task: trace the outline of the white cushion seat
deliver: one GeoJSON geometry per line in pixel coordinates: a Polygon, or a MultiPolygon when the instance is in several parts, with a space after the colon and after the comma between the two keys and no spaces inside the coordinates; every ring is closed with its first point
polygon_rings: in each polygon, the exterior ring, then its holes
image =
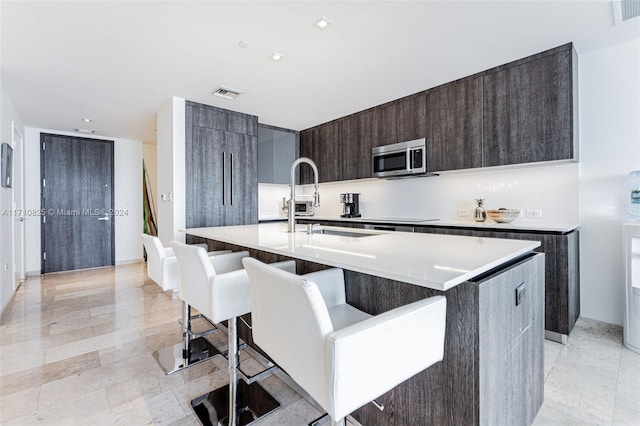
{"type": "Polygon", "coordinates": [[[328,412],[335,424],[343,424],[347,415],[443,358],[445,329],[446,299],[442,296],[436,296],[409,304],[375,316],[364,313],[346,303],[343,270],[331,269],[300,276],[273,268],[254,259],[244,258],[243,263],[251,281],[252,320],[254,341],[258,345],[328,412]],[[401,361],[397,361],[399,348],[403,348],[401,361]]]}
{"type": "MultiPolygon", "coordinates": [[[[165,291],[172,291],[177,292],[179,288],[179,277],[176,258],[172,247],[164,248],[158,237],[142,234],[143,243],[147,254],[147,273],[148,277],[161,287],[165,291]]],[[[208,256],[231,253],[230,250],[208,252],[208,256]]],[[[197,244],[197,246],[207,249],[207,244],[197,244]]]]}

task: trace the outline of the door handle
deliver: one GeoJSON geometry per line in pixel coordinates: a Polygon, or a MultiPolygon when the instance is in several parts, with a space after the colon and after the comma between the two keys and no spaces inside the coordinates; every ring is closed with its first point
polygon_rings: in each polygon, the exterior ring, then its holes
{"type": "Polygon", "coordinates": [[[109,221],[109,216],[106,216],[98,218],[98,220],[103,221],[109,221]]]}
{"type": "Polygon", "coordinates": [[[226,203],[226,154],[224,151],[222,154],[222,204],[225,205],[226,203]]]}
{"type": "Polygon", "coordinates": [[[233,153],[230,153],[230,205],[233,205],[233,191],[234,181],[233,162],[233,153]]]}

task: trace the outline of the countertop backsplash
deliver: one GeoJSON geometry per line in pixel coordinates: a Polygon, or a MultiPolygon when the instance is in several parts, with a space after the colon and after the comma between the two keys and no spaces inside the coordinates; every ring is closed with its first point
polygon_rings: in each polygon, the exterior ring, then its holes
{"type": "MultiPolygon", "coordinates": [[[[399,218],[437,218],[447,221],[473,220],[473,212],[476,206],[475,199],[484,197],[486,209],[510,208],[542,211],[542,218],[518,217],[516,222],[539,225],[578,223],[578,163],[562,163],[470,170],[444,173],[438,176],[397,179],[370,179],[320,184],[321,206],[315,210],[318,217],[339,217],[342,211],[339,194],[347,192],[360,193],[360,207],[364,218],[390,217],[399,218]],[[458,216],[459,210],[466,210],[469,216],[463,217],[458,216]]],[[[281,209],[282,197],[289,197],[289,185],[259,184],[259,220],[286,218],[286,214],[281,209]]],[[[313,194],[313,185],[303,185],[295,191],[300,194],[313,194]]]]}

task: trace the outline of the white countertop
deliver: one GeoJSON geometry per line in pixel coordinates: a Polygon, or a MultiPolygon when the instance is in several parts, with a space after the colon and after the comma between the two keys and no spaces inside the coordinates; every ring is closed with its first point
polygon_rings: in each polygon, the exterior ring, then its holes
{"type": "Polygon", "coordinates": [[[541,244],[536,241],[529,241],[383,231],[377,231],[337,227],[320,227],[327,229],[370,235],[362,237],[341,236],[315,233],[310,235],[306,233],[306,225],[298,225],[296,234],[287,233],[287,223],[274,222],[254,225],[200,228],[180,230],[188,234],[309,261],[440,290],[446,290],[531,251],[541,244]]]}
{"type": "Polygon", "coordinates": [[[452,220],[446,220],[427,218],[386,218],[369,218],[365,217],[353,218],[332,217],[324,216],[299,217],[304,220],[331,221],[358,222],[385,223],[412,226],[429,226],[462,227],[492,230],[535,231],[552,232],[570,232],[578,228],[578,224],[574,223],[555,223],[536,221],[537,222],[524,221],[517,219],[510,223],[498,223],[488,218],[485,222],[476,222],[470,219],[452,220]]]}

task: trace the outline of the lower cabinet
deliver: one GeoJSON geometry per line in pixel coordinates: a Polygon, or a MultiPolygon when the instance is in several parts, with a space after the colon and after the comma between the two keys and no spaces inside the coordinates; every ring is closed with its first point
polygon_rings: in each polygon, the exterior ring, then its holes
{"type": "MultiPolygon", "coordinates": [[[[562,335],[569,336],[580,314],[579,239],[578,229],[568,233],[536,232],[519,232],[511,230],[480,230],[471,228],[424,226],[416,226],[414,231],[425,233],[511,239],[540,241],[541,245],[535,252],[545,253],[545,331],[553,333],[546,336],[555,340],[562,340],[562,335]]],[[[365,223],[359,222],[325,221],[319,221],[311,219],[302,219],[298,223],[317,223],[328,226],[357,227],[363,227],[365,223]]]]}
{"type": "MultiPolygon", "coordinates": [[[[565,234],[540,232],[536,233],[528,232],[507,231],[452,228],[424,227],[416,227],[416,232],[496,238],[540,241],[541,246],[535,251],[546,254],[545,265],[545,330],[560,335],[568,336],[573,328],[580,313],[579,266],[579,231],[576,230],[565,234]]],[[[546,336],[558,341],[562,337],[552,335],[546,336]]]]}
{"type": "Polygon", "coordinates": [[[520,263],[478,282],[479,378],[479,425],[531,425],[544,399],[544,315],[543,254],[538,254],[528,261],[520,263]]]}

